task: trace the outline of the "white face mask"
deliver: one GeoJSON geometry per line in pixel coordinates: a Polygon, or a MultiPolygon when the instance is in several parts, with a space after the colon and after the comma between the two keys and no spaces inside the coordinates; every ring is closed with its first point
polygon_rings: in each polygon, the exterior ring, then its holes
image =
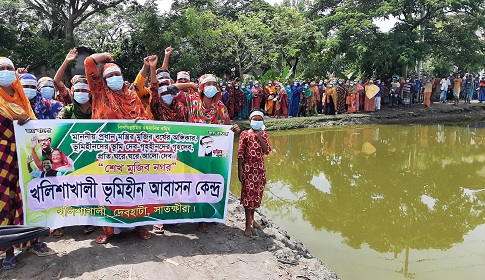
{"type": "Polygon", "coordinates": [[[251,120],[251,123],[250,124],[252,129],[255,130],[263,130],[265,129],[264,125],[264,121],[261,121],[251,120]]]}
{"type": "Polygon", "coordinates": [[[35,89],[29,88],[25,88],[23,89],[25,94],[29,100],[35,98],[37,94],[37,90],[35,89]]]}
{"type": "Polygon", "coordinates": [[[76,102],[80,104],[84,104],[88,102],[89,102],[89,93],[85,92],[74,92],[73,97],[76,102]]]}
{"type": "Polygon", "coordinates": [[[217,93],[218,91],[216,87],[214,86],[205,86],[204,89],[204,93],[206,97],[210,98],[214,97],[217,93]]]}

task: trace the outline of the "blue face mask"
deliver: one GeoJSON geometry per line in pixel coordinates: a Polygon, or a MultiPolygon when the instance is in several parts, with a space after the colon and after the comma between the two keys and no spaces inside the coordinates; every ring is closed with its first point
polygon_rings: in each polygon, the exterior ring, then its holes
{"type": "Polygon", "coordinates": [[[15,72],[10,70],[3,70],[1,71],[0,72],[0,86],[7,87],[8,87],[12,84],[15,79],[15,72]]]}
{"type": "Polygon", "coordinates": [[[214,97],[217,93],[218,91],[216,87],[214,86],[205,86],[204,89],[204,95],[209,98],[210,98],[214,97]]]}
{"type": "Polygon", "coordinates": [[[115,91],[120,90],[122,89],[124,82],[122,76],[113,76],[111,77],[106,79],[107,84],[109,88],[115,91]]]}
{"type": "Polygon", "coordinates": [[[85,92],[74,92],[73,97],[76,102],[80,104],[84,104],[88,102],[89,102],[89,93],[85,92]]]}
{"type": "Polygon", "coordinates": [[[174,98],[173,96],[169,94],[164,94],[166,95],[162,95],[161,97],[166,104],[169,105],[171,104],[174,98]]]}
{"type": "Polygon", "coordinates": [[[261,121],[251,120],[251,124],[250,124],[252,129],[255,130],[259,130],[263,129],[264,125],[264,121],[261,121]]]}
{"type": "Polygon", "coordinates": [[[40,89],[40,91],[43,99],[44,98],[48,100],[52,99],[52,98],[54,94],[54,88],[48,87],[44,87],[40,89]]]}
{"type": "Polygon", "coordinates": [[[37,93],[36,89],[30,88],[25,88],[23,89],[26,96],[29,100],[35,98],[35,97],[37,94],[37,93]]]}

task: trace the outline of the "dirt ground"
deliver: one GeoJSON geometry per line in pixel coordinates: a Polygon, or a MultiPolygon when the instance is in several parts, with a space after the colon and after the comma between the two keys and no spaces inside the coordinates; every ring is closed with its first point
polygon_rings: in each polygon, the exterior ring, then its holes
{"type": "MultiPolygon", "coordinates": [[[[49,247],[57,251],[56,255],[45,257],[38,257],[28,252],[23,252],[18,256],[19,264],[16,269],[8,271],[0,271],[0,279],[185,279],[338,279],[338,276],[319,260],[310,255],[308,251],[299,241],[292,238],[284,231],[257,212],[256,218],[263,226],[262,230],[255,230],[256,237],[250,238],[244,237],[244,210],[235,196],[229,199],[228,218],[226,225],[222,224],[209,225],[209,234],[196,232],[196,224],[184,224],[179,227],[167,225],[165,235],[153,236],[151,240],[142,241],[133,232],[127,232],[117,235],[108,245],[97,245],[93,239],[101,232],[101,228],[90,235],[84,235],[81,227],[70,227],[65,230],[65,236],[61,239],[56,239],[51,236],[45,239],[49,247]]],[[[470,105],[462,103],[458,105],[435,103],[427,110],[420,104],[407,108],[390,108],[383,106],[380,112],[347,115],[321,116],[310,118],[292,118],[293,128],[378,123],[400,124],[451,122],[472,122],[485,120],[485,104],[479,104],[475,101],[470,105]]],[[[290,121],[285,119],[270,120],[268,128],[278,129],[278,124],[290,121]]]]}
{"type": "Polygon", "coordinates": [[[58,240],[51,236],[44,239],[49,246],[58,252],[55,256],[39,257],[29,252],[23,252],[18,255],[18,267],[8,271],[0,271],[0,279],[151,279],[321,279],[339,279],[337,275],[331,271],[319,260],[310,255],[305,247],[298,241],[292,238],[263,216],[256,213],[256,219],[262,225],[262,229],[253,231],[257,236],[250,238],[244,236],[244,210],[235,196],[229,198],[228,219],[226,224],[209,224],[209,233],[205,234],[196,231],[196,224],[183,224],[179,227],[168,224],[164,235],[154,236],[149,240],[142,241],[132,232],[125,232],[116,236],[106,245],[97,245],[93,239],[101,232],[100,228],[90,235],[84,235],[82,227],[66,227],[64,237],[58,240]]]}

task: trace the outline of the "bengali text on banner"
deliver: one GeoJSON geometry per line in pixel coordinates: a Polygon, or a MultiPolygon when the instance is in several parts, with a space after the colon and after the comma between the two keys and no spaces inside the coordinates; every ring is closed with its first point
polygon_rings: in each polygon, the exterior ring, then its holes
{"type": "Polygon", "coordinates": [[[57,228],[64,226],[83,225],[129,227],[140,225],[192,222],[225,222],[227,210],[234,135],[229,126],[169,122],[97,120],[45,120],[29,122],[22,126],[15,124],[15,131],[21,188],[24,206],[24,224],[57,228]]]}

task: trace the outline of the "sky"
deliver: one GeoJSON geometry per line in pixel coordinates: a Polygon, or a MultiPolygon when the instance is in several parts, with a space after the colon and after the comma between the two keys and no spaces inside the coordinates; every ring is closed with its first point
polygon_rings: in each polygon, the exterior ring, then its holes
{"type": "MultiPolygon", "coordinates": [[[[386,32],[390,30],[393,27],[397,20],[394,18],[390,18],[392,19],[379,21],[374,19],[374,23],[380,28],[382,32],[386,32]]],[[[170,10],[171,4],[172,4],[172,0],[157,0],[159,7],[160,11],[162,12],[170,10]]],[[[278,4],[282,2],[281,0],[264,0],[267,2],[273,5],[278,3],[278,4]]],[[[139,0],[137,1],[143,4],[146,0],[139,0]]]]}

